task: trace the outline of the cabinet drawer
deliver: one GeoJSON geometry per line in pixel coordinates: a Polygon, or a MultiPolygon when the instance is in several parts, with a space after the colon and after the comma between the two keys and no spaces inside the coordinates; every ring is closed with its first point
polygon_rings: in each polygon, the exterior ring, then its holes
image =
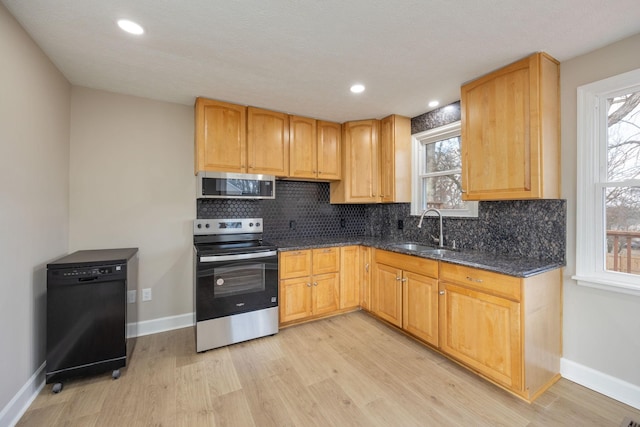
{"type": "Polygon", "coordinates": [[[281,252],[279,260],[279,273],[280,279],[284,279],[293,278],[311,275],[311,257],[312,253],[311,250],[299,250],[295,251],[281,252]]]}
{"type": "Polygon", "coordinates": [[[313,275],[338,272],[340,268],[340,258],[339,254],[340,252],[338,247],[333,247],[329,248],[325,248],[313,249],[313,275]]]}
{"type": "Polygon", "coordinates": [[[463,266],[441,262],[440,267],[440,277],[441,281],[448,281],[460,284],[464,286],[485,292],[493,295],[500,296],[516,301],[521,301],[521,287],[522,279],[514,277],[463,266]]]}
{"type": "Polygon", "coordinates": [[[434,278],[438,278],[438,261],[423,258],[416,256],[407,255],[383,250],[375,250],[375,260],[376,262],[392,266],[404,270],[409,271],[434,278]]]}

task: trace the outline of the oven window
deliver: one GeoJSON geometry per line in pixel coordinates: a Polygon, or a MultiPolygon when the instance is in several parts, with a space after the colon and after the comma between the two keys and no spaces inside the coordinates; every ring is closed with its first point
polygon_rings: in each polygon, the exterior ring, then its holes
{"type": "Polygon", "coordinates": [[[265,291],[265,263],[257,263],[255,264],[247,264],[225,267],[217,267],[215,271],[213,284],[214,288],[214,298],[221,298],[248,293],[265,291]]]}

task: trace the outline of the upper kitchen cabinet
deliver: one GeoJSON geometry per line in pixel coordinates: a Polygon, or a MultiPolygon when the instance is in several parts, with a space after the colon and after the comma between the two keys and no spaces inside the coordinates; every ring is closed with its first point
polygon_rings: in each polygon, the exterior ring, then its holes
{"type": "Polygon", "coordinates": [[[462,118],[462,183],[464,200],[494,200],[559,198],[560,123],[559,118],[559,62],[544,53],[537,53],[464,85],[461,89],[462,118]]]}
{"type": "Polygon", "coordinates": [[[411,124],[409,118],[396,115],[392,115],[380,120],[380,154],[379,192],[380,202],[389,203],[411,202],[411,124]]]}
{"type": "Polygon", "coordinates": [[[323,121],[317,121],[317,175],[318,179],[329,180],[337,180],[341,179],[341,134],[342,126],[338,123],[323,121]]]}
{"type": "Polygon", "coordinates": [[[343,140],[342,177],[341,181],[331,183],[330,192],[330,203],[374,203],[379,201],[378,195],[378,175],[379,171],[378,162],[378,142],[379,120],[371,119],[343,123],[343,140]]]}
{"type": "Polygon", "coordinates": [[[248,173],[267,174],[285,177],[289,175],[289,118],[287,114],[252,107],[248,107],[247,118],[248,130],[247,141],[248,173]]]}
{"type": "Polygon", "coordinates": [[[339,180],[341,175],[340,164],[341,125],[337,123],[318,121],[314,119],[289,115],[290,129],[290,178],[296,178],[317,180],[339,180]]]}
{"type": "Polygon", "coordinates": [[[195,172],[206,171],[246,172],[246,125],[246,106],[237,105],[203,98],[197,98],[195,106],[195,172]]]}

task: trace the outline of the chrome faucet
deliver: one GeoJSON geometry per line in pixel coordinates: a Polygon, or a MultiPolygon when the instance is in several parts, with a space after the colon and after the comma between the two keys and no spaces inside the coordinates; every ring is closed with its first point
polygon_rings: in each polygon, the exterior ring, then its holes
{"type": "Polygon", "coordinates": [[[442,216],[441,212],[437,209],[433,208],[429,208],[425,210],[424,210],[420,218],[420,220],[417,226],[418,228],[422,228],[422,223],[425,216],[428,212],[434,212],[438,215],[439,219],[439,237],[438,246],[442,248],[444,246],[443,243],[443,233],[442,216]]]}

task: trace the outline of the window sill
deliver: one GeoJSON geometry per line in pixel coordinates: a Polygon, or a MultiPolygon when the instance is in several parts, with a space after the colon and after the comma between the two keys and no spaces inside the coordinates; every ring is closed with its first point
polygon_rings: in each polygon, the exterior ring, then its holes
{"type": "Polygon", "coordinates": [[[607,291],[631,295],[640,296],[640,285],[628,283],[626,282],[613,280],[606,278],[590,276],[580,276],[576,275],[571,278],[577,281],[578,285],[599,289],[607,291]]]}

